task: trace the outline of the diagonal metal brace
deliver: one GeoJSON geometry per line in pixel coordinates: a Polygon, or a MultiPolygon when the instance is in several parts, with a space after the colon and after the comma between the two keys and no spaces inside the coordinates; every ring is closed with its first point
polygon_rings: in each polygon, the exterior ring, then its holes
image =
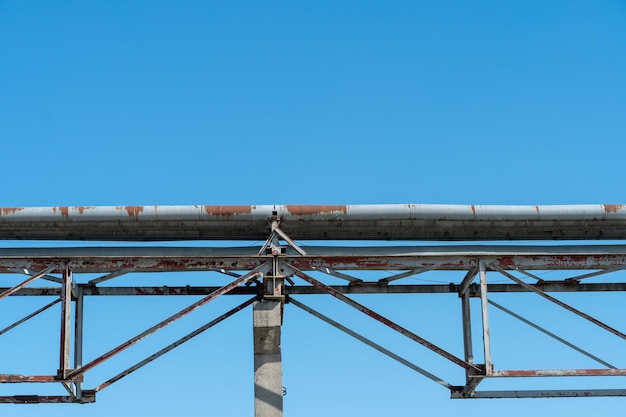
{"type": "Polygon", "coordinates": [[[7,290],[0,295],[0,300],[7,297],[11,295],[38,279],[43,277],[53,270],[55,267],[48,267],[42,271],[31,276],[27,279],[14,287],[7,290]]]}
{"type": "Polygon", "coordinates": [[[392,321],[344,295],[338,291],[328,286],[290,265],[285,265],[291,272],[300,278],[326,293],[331,295],[367,315],[398,332],[422,345],[441,356],[466,369],[471,370],[477,375],[484,374],[484,370],[459,358],[434,344],[392,321]]]}
{"type": "Polygon", "coordinates": [[[490,267],[507,277],[521,286],[564,308],[569,311],[610,332],[626,340],[626,334],[579,310],[549,295],[537,288],[524,282],[518,278],[509,273],[505,270],[496,265],[490,265],[490,267]]]}
{"type": "Polygon", "coordinates": [[[301,303],[290,297],[289,299],[289,303],[294,305],[301,309],[331,325],[373,348],[391,358],[423,375],[448,389],[454,388],[451,384],[418,366],[401,357],[350,329],[337,322],[313,309],[301,303]]]}
{"type": "Polygon", "coordinates": [[[255,297],[248,300],[236,307],[232,309],[213,320],[169,345],[143,360],[123,371],[96,387],[93,391],[98,392],[132,373],[170,351],[210,328],[252,304],[257,298],[255,297]]]}
{"type": "Polygon", "coordinates": [[[81,367],[68,374],[66,379],[71,380],[77,376],[83,374],[111,357],[126,349],[159,330],[205,304],[215,299],[251,279],[262,276],[270,267],[268,263],[265,263],[232,282],[218,289],[207,296],[189,306],[177,313],[171,316],[118,346],[81,367]]]}

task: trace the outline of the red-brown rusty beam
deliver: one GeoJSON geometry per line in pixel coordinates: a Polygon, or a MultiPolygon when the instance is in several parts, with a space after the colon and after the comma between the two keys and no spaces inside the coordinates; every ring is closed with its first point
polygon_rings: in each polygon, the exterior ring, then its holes
{"type": "Polygon", "coordinates": [[[133,366],[125,370],[96,387],[94,391],[98,392],[121,379],[125,377],[161,356],[184,343],[203,332],[252,304],[256,299],[256,297],[246,301],[238,306],[232,309],[206,324],[176,341],[133,366]]]}
{"type": "Polygon", "coordinates": [[[0,300],[11,295],[15,293],[29,284],[42,277],[50,272],[53,268],[47,267],[44,270],[30,277],[16,286],[6,290],[0,294],[0,300]]]}
{"type": "Polygon", "coordinates": [[[207,296],[175,314],[162,321],[136,336],[128,340],[115,348],[68,374],[67,378],[71,380],[77,376],[81,375],[96,366],[133,345],[143,339],[182,317],[222,295],[227,293],[238,286],[254,278],[263,276],[270,267],[267,265],[263,265],[248,273],[228,284],[218,289],[207,296]]]}
{"type": "Polygon", "coordinates": [[[290,272],[324,292],[340,300],[405,336],[413,340],[434,352],[460,366],[466,369],[469,369],[478,374],[484,373],[480,368],[461,359],[401,326],[361,304],[347,297],[340,292],[324,284],[312,277],[297,269],[292,266],[287,266],[290,272]]]}
{"type": "Polygon", "coordinates": [[[488,377],[556,377],[579,376],[626,376],[626,369],[606,369],[567,369],[545,370],[495,370],[492,375],[488,375],[488,377]]]}
{"type": "Polygon", "coordinates": [[[90,393],[92,394],[84,396],[81,398],[77,398],[70,396],[51,396],[29,395],[0,396],[0,404],[32,404],[55,403],[78,403],[82,404],[95,402],[95,393],[90,393]]]}
{"type": "Polygon", "coordinates": [[[0,374],[0,383],[42,383],[59,382],[59,378],[55,375],[32,375],[10,374],[0,374]]]}
{"type": "Polygon", "coordinates": [[[519,390],[497,391],[476,391],[468,395],[460,391],[453,391],[451,394],[451,399],[487,399],[510,398],[558,398],[581,397],[622,397],[626,396],[626,390],[622,389],[584,389],[582,390],[519,390]]]}
{"type": "MultiPolygon", "coordinates": [[[[467,270],[478,265],[478,259],[484,259],[486,263],[493,264],[507,270],[522,268],[526,270],[568,269],[585,270],[618,270],[626,264],[626,245],[544,246],[519,246],[485,245],[480,246],[402,247],[305,247],[308,256],[302,256],[294,251],[288,251],[285,259],[295,267],[303,271],[322,270],[326,268],[337,271],[368,269],[373,270],[408,271],[435,270],[467,270]]],[[[105,273],[104,277],[95,279],[93,283],[119,275],[121,270],[127,273],[135,272],[218,271],[245,271],[253,269],[267,260],[267,256],[258,256],[254,247],[225,248],[127,247],[107,247],[103,248],[0,248],[0,272],[13,273],[20,269],[41,270],[52,266],[55,272],[60,273],[68,266],[75,273],[105,273]]]]}

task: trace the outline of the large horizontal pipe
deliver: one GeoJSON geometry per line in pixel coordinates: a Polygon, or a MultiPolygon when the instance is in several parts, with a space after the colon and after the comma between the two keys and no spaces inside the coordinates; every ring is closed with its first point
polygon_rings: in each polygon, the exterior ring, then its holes
{"type": "Polygon", "coordinates": [[[264,240],[269,236],[271,218],[279,219],[281,229],[293,239],[300,240],[402,240],[425,241],[534,240],[613,240],[626,239],[626,205],[504,206],[399,204],[395,205],[319,205],[195,206],[44,207],[32,208],[0,208],[0,240],[60,240],[127,241],[218,240],[264,240]]]}

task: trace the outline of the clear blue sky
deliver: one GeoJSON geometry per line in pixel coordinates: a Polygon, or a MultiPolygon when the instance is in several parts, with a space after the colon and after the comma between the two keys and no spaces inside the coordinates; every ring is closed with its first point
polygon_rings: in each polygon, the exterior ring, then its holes
{"type": "MultiPolygon", "coordinates": [[[[624,203],[624,152],[626,148],[626,4],[622,1],[443,1],[439,2],[397,1],[234,2],[216,1],[0,1],[0,144],[3,179],[0,206],[341,203],[549,204],[624,203]]],[[[620,415],[624,399],[449,401],[446,390],[291,308],[287,310],[284,334],[285,413],[289,416],[343,415],[382,416],[507,414],[513,416],[567,412],[568,416],[620,415]]],[[[83,406],[2,406],[2,415],[94,416],[129,415],[252,415],[252,352],[250,312],[244,312],[168,356],[103,391],[95,404],[83,406]]],[[[461,354],[457,338],[442,331],[445,320],[456,323],[458,299],[361,299],[414,326],[461,354]]],[[[154,323],[154,300],[108,304],[94,299],[88,313],[103,344],[87,348],[92,356],[154,323]],[[132,310],[143,320],[124,318],[132,310]]],[[[45,346],[57,347],[53,329],[46,329],[44,317],[10,337],[30,342],[22,354],[46,358],[45,346]],[[51,332],[47,345],[38,339],[51,332]]],[[[313,298],[310,303],[350,320],[348,313],[329,300],[313,298]]],[[[389,336],[390,343],[420,363],[414,347],[389,336]]],[[[107,372],[93,371],[96,383],[122,369],[123,361],[107,372]]],[[[220,312],[238,300],[222,300],[205,313],[220,312]]],[[[192,301],[166,301],[162,315],[192,301]]],[[[368,322],[355,321],[366,333],[379,331],[368,322]]],[[[158,340],[136,354],[153,352],[158,340]]],[[[531,354],[546,347],[538,341],[531,354]]],[[[208,281],[195,276],[190,284],[208,281]]]]}

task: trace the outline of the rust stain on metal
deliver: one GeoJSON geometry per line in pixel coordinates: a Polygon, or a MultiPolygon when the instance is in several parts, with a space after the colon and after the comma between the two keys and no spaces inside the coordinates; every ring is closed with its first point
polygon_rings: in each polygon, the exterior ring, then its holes
{"type": "Polygon", "coordinates": [[[68,217],[69,213],[69,207],[65,207],[67,206],[63,207],[53,207],[52,209],[55,214],[56,214],[58,210],[63,217],[68,217]]]}
{"type": "Polygon", "coordinates": [[[88,210],[93,208],[94,207],[83,206],[79,206],[75,208],[79,211],[79,214],[83,214],[85,210],[88,210]]]}
{"type": "Polygon", "coordinates": [[[230,216],[244,214],[248,214],[252,212],[252,206],[215,206],[205,205],[204,208],[207,214],[215,215],[220,216],[230,216]]]}
{"type": "Polygon", "coordinates": [[[615,213],[619,211],[624,210],[626,207],[626,205],[606,204],[604,206],[605,213],[609,214],[610,213],[615,213]]]}
{"type": "Polygon", "coordinates": [[[1,212],[3,216],[11,214],[15,214],[17,212],[24,210],[24,208],[3,208],[2,207],[1,212]]]}
{"type": "Polygon", "coordinates": [[[471,209],[474,216],[475,218],[476,214],[476,209],[475,205],[471,205],[471,209]]]}
{"type": "Polygon", "coordinates": [[[125,206],[124,208],[127,212],[129,216],[135,216],[144,211],[144,207],[142,206],[125,206]]]}
{"type": "Polygon", "coordinates": [[[344,214],[347,213],[347,206],[343,205],[287,205],[286,207],[288,211],[292,214],[297,215],[313,215],[330,214],[339,212],[344,214]]]}

